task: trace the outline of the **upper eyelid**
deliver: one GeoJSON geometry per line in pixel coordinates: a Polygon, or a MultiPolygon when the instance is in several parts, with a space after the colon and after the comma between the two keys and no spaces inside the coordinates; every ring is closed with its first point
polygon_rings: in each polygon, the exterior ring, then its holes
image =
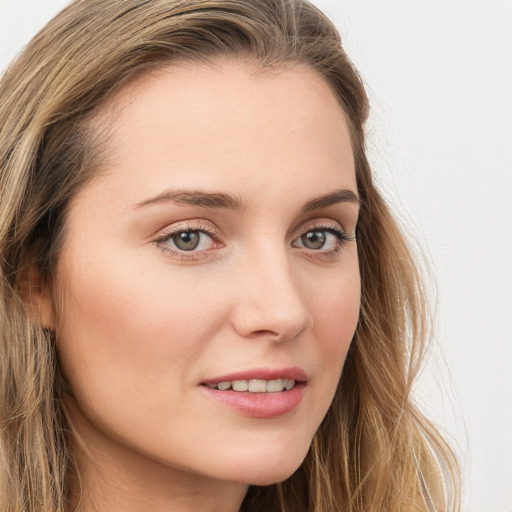
{"type": "Polygon", "coordinates": [[[319,221],[315,221],[307,223],[304,223],[303,228],[302,226],[301,230],[305,230],[319,228],[335,228],[344,230],[343,226],[340,222],[331,220],[323,220],[319,221]]]}
{"type": "Polygon", "coordinates": [[[173,234],[190,231],[197,231],[204,232],[211,236],[215,236],[218,232],[218,230],[212,227],[210,223],[206,224],[205,221],[197,220],[193,220],[191,221],[183,221],[171,224],[157,231],[154,236],[158,239],[160,238],[164,238],[173,234]]]}
{"type": "MultiPolygon", "coordinates": [[[[197,219],[193,220],[186,220],[177,222],[160,229],[154,235],[157,240],[176,233],[191,231],[201,231],[211,236],[216,236],[219,232],[219,231],[212,222],[204,219],[197,219]]],[[[333,229],[347,233],[347,231],[341,222],[333,219],[319,218],[321,219],[314,219],[301,223],[300,227],[293,230],[294,236],[300,236],[312,229],[333,229]]]]}
{"type": "MultiPolygon", "coordinates": [[[[299,236],[301,236],[311,230],[320,229],[332,229],[344,233],[348,233],[344,226],[341,222],[330,219],[319,219],[303,223],[298,230],[299,236]]],[[[297,230],[294,231],[297,233],[297,230]]]]}

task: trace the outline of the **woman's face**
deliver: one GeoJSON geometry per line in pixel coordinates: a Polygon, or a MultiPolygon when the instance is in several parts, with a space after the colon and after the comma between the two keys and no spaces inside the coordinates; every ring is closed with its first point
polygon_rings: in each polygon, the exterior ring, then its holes
{"type": "Polygon", "coordinates": [[[303,461],[314,435],[330,405],[358,319],[360,300],[360,280],[354,235],[358,214],[357,189],[348,127],[341,109],[328,85],[311,69],[296,65],[262,73],[241,64],[220,63],[216,66],[170,66],[124,88],[96,122],[111,123],[106,169],[80,191],[70,203],[65,243],[60,258],[53,290],[63,290],[63,305],[58,312],[58,350],[73,396],[68,398],[69,415],[77,434],[92,453],[127,466],[134,461],[147,469],[153,464],[170,471],[232,482],[266,484],[287,478],[303,461]]]}

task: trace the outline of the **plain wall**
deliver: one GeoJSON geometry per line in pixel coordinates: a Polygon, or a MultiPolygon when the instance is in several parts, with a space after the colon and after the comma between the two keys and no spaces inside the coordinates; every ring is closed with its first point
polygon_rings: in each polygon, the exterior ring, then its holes
{"type": "MultiPolygon", "coordinates": [[[[512,0],[436,0],[413,2],[406,0],[316,0],[317,4],[338,24],[347,50],[365,80],[373,108],[369,126],[369,151],[376,177],[396,214],[423,248],[437,282],[437,325],[433,354],[417,387],[417,399],[425,411],[452,438],[463,461],[466,512],[512,512],[512,504],[512,242],[512,198],[512,0]]],[[[0,0],[0,70],[6,65],[47,20],[69,2],[61,0],[0,0]]]]}
{"type": "Polygon", "coordinates": [[[425,250],[437,282],[437,334],[433,357],[417,388],[418,399],[437,423],[454,438],[463,463],[465,491],[465,511],[470,512],[512,512],[512,285],[512,202],[510,198],[512,181],[512,1],[432,0],[428,2],[412,2],[405,0],[325,0],[316,2],[336,20],[346,43],[346,48],[367,83],[373,108],[370,126],[370,148],[374,168],[393,207],[425,250]]]}

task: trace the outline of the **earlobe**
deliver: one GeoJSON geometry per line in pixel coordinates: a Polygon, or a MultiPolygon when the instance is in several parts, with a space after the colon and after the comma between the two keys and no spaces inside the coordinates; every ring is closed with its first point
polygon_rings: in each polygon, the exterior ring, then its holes
{"type": "Polygon", "coordinates": [[[37,265],[32,263],[28,268],[26,274],[23,279],[22,290],[23,297],[29,311],[31,317],[36,324],[45,329],[54,330],[55,324],[55,309],[49,284],[45,282],[37,265]]]}

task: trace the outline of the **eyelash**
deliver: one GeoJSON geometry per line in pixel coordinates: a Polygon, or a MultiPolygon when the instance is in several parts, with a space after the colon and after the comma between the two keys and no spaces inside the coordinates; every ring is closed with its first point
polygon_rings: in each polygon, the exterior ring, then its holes
{"type": "Polygon", "coordinates": [[[301,238],[309,232],[324,232],[333,235],[337,241],[336,246],[331,250],[327,251],[310,249],[309,254],[314,257],[333,258],[340,254],[343,247],[347,243],[355,240],[354,236],[350,235],[336,225],[332,224],[329,225],[325,224],[320,224],[315,226],[309,226],[302,231],[296,239],[297,240],[301,238]]]}
{"type": "Polygon", "coordinates": [[[186,251],[173,248],[166,244],[165,243],[180,233],[193,232],[203,233],[214,239],[217,233],[211,226],[198,221],[190,224],[181,225],[177,227],[168,229],[157,238],[155,242],[160,249],[164,252],[185,261],[194,261],[208,257],[209,250],[203,251],[186,251]]]}
{"type": "MultiPolygon", "coordinates": [[[[178,226],[167,230],[158,237],[155,242],[162,252],[166,253],[185,261],[195,261],[209,257],[210,249],[199,251],[194,250],[186,251],[171,247],[165,243],[178,234],[190,232],[204,234],[215,240],[217,233],[209,224],[204,224],[199,221],[192,223],[178,226]]],[[[299,236],[294,239],[299,240],[305,235],[310,232],[325,232],[334,236],[337,240],[336,247],[328,251],[320,249],[309,249],[309,251],[312,257],[334,258],[340,253],[343,246],[347,243],[356,240],[354,236],[350,235],[336,225],[332,224],[321,224],[319,225],[309,226],[300,232],[299,236]]],[[[308,250],[307,247],[297,247],[308,250]]]]}

